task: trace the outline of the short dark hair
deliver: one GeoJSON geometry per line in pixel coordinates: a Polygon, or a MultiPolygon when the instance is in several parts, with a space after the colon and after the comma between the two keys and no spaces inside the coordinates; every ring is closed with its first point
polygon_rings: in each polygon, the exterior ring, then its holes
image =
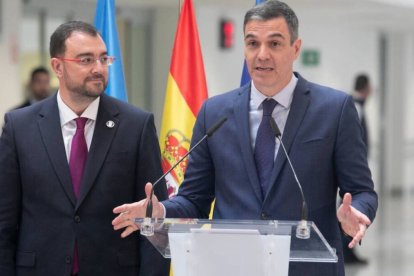
{"type": "Polygon", "coordinates": [[[39,66],[35,68],[31,71],[31,74],[30,81],[33,82],[35,77],[36,77],[37,74],[45,74],[49,75],[49,71],[44,67],[43,66],[39,66]]]}
{"type": "Polygon", "coordinates": [[[295,13],[287,4],[277,0],[268,0],[252,8],[246,12],[244,19],[244,30],[247,23],[253,20],[260,20],[265,21],[276,18],[282,17],[286,20],[288,27],[291,39],[291,45],[295,42],[298,37],[298,32],[299,22],[297,17],[295,13]]]}
{"type": "Polygon", "coordinates": [[[355,82],[354,90],[356,91],[360,91],[367,88],[369,85],[369,77],[365,74],[360,74],[356,77],[355,82]]]}
{"type": "Polygon", "coordinates": [[[73,32],[80,32],[88,34],[94,37],[98,35],[98,33],[94,26],[88,23],[80,21],[70,21],[60,25],[53,33],[50,39],[50,45],[49,49],[51,57],[56,57],[64,55],[66,48],[65,41],[70,37],[73,32]]]}

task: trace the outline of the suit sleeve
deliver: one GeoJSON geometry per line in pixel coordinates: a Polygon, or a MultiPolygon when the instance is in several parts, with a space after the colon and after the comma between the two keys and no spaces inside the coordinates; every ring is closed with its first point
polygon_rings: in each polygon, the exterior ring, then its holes
{"type": "MultiPolygon", "coordinates": [[[[154,122],[153,115],[149,115],[146,119],[140,140],[138,161],[137,178],[137,185],[138,199],[146,198],[144,188],[147,182],[153,182],[162,175],[161,162],[161,156],[154,122]]],[[[138,233],[138,237],[140,240],[140,254],[141,258],[140,263],[140,271],[139,275],[146,276],[165,276],[169,275],[170,264],[170,260],[163,257],[148,240],[148,239],[138,233]]],[[[165,182],[161,181],[155,189],[155,194],[159,200],[165,200],[167,197],[167,190],[165,182]]]]}
{"type": "Polygon", "coordinates": [[[339,193],[342,198],[345,193],[351,193],[353,198],[352,202],[352,206],[368,216],[372,222],[375,216],[378,205],[378,198],[375,190],[367,160],[367,150],[362,138],[362,129],[355,106],[352,99],[349,95],[345,101],[343,106],[338,128],[334,162],[335,162],[336,175],[340,189],[339,193]]]}
{"type": "Polygon", "coordinates": [[[11,121],[10,116],[6,114],[5,119],[5,123],[2,134],[0,138],[0,193],[1,197],[0,202],[0,275],[5,276],[10,276],[15,275],[15,260],[16,244],[19,220],[21,196],[20,179],[18,167],[18,161],[14,141],[11,121]]]}

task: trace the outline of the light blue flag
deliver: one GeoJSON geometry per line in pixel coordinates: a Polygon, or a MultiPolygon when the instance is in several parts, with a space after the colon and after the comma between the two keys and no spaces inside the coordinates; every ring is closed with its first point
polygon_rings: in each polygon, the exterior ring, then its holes
{"type": "MultiPolygon", "coordinates": [[[[251,81],[251,77],[250,76],[247,68],[246,61],[244,61],[244,63],[242,73],[240,86],[243,86],[251,81]]],[[[266,1],[267,0],[256,0],[256,5],[266,1]]]]}
{"type": "Polygon", "coordinates": [[[115,14],[115,0],[98,0],[97,3],[94,25],[99,32],[106,44],[108,55],[115,57],[115,61],[108,69],[109,78],[107,87],[105,93],[120,100],[127,102],[127,93],[123,71],[121,51],[119,46],[119,42],[115,14]]]}

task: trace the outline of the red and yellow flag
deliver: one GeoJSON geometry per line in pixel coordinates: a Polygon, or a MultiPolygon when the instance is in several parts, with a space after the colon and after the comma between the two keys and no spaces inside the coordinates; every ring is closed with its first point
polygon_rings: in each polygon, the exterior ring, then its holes
{"type": "MultiPolygon", "coordinates": [[[[165,173],[180,158],[188,152],[192,134],[192,130],[199,110],[204,100],[208,97],[203,62],[196,21],[192,4],[192,0],[185,0],[180,15],[173,49],[170,70],[168,77],[160,137],[160,144],[162,155],[162,166],[165,173]]],[[[188,162],[185,160],[166,177],[169,196],[172,197],[177,193],[178,187],[183,180],[186,167],[188,162]]]]}

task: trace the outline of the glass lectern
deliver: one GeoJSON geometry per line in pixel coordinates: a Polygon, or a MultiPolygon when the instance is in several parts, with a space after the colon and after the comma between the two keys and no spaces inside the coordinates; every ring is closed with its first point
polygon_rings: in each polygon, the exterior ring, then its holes
{"type": "MultiPolygon", "coordinates": [[[[288,275],[289,262],[337,262],[338,258],[334,249],[329,245],[313,222],[305,222],[309,230],[309,238],[298,237],[297,228],[301,223],[297,221],[235,220],[174,219],[152,219],[151,223],[154,228],[154,234],[146,237],[165,258],[172,258],[174,276],[235,275],[261,275],[284,276],[288,275]]],[[[136,219],[135,223],[141,226],[143,219],[136,219]]]]}

